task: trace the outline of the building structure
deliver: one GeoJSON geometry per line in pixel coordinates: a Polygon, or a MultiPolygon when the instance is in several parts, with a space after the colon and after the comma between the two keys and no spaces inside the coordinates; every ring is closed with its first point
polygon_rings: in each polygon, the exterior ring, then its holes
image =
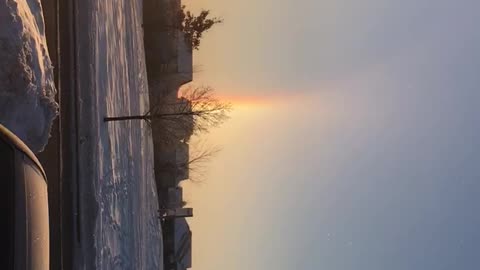
{"type": "MultiPolygon", "coordinates": [[[[151,124],[154,141],[154,160],[155,178],[159,202],[159,213],[162,224],[164,259],[164,270],[184,270],[192,267],[192,233],[185,218],[193,216],[193,208],[184,208],[183,191],[180,185],[181,181],[189,178],[189,140],[193,132],[193,117],[183,116],[177,118],[159,119],[152,119],[151,124]]],[[[165,114],[191,109],[191,102],[179,96],[179,88],[193,80],[193,59],[192,50],[185,41],[183,33],[179,29],[178,14],[181,10],[181,0],[144,0],[144,37],[150,104],[150,110],[165,114]]]]}
{"type": "Polygon", "coordinates": [[[192,233],[185,218],[181,218],[166,220],[162,223],[164,242],[164,270],[185,270],[192,267],[192,233]]]}
{"type": "MultiPolygon", "coordinates": [[[[185,42],[183,34],[178,29],[179,22],[176,17],[181,10],[181,0],[144,0],[144,29],[145,49],[151,111],[155,111],[166,114],[179,111],[179,106],[183,110],[188,110],[189,101],[179,96],[179,90],[181,86],[192,81],[193,77],[192,65],[193,61],[192,50],[185,42]]],[[[188,178],[188,168],[189,150],[188,141],[193,132],[193,120],[191,116],[184,115],[165,119],[152,119],[151,123],[154,142],[155,177],[157,184],[157,189],[166,188],[177,186],[180,181],[188,178]]]]}

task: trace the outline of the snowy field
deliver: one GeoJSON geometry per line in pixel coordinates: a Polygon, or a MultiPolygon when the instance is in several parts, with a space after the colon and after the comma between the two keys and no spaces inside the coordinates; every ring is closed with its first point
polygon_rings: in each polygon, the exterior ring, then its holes
{"type": "MultiPolygon", "coordinates": [[[[85,246],[77,250],[79,258],[77,262],[78,268],[90,269],[94,260],[96,269],[163,269],[160,223],[156,216],[158,207],[154,182],[152,142],[150,130],[146,123],[139,121],[104,123],[102,117],[141,114],[148,108],[148,94],[143,40],[142,19],[142,0],[108,0],[96,1],[90,0],[77,2],[77,34],[79,101],[79,122],[80,190],[85,194],[93,191],[96,201],[94,206],[88,206],[88,196],[82,196],[80,200],[80,221],[95,217],[94,242],[95,254],[85,246]],[[91,214],[96,207],[97,216],[91,214]]],[[[90,228],[80,228],[83,240],[88,241],[90,228]]],[[[80,222],[81,226],[88,226],[88,222],[80,222]]]]}
{"type": "MultiPolygon", "coordinates": [[[[81,0],[76,2],[75,18],[76,89],[62,89],[75,95],[78,131],[77,144],[70,146],[78,152],[77,188],[80,196],[72,200],[76,206],[74,226],[78,233],[74,236],[74,269],[163,269],[160,222],[157,217],[158,203],[154,181],[152,142],[150,130],[146,123],[139,121],[104,123],[103,117],[142,114],[149,107],[142,25],[142,0],[81,0]]],[[[4,64],[0,68],[0,122],[13,131],[36,152],[41,151],[46,144],[52,121],[56,115],[58,107],[54,100],[55,88],[53,81],[53,70],[48,54],[41,6],[39,0],[0,0],[0,62],[4,64]]]]}

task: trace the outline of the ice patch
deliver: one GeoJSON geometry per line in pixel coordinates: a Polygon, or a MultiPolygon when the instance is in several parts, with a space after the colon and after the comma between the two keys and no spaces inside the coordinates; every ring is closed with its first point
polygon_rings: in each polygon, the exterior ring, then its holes
{"type": "Polygon", "coordinates": [[[56,92],[54,81],[53,69],[47,48],[41,3],[37,0],[0,0],[0,123],[7,127],[26,143],[33,152],[39,152],[43,150],[48,140],[53,120],[58,115],[58,105],[54,99],[56,92]]]}

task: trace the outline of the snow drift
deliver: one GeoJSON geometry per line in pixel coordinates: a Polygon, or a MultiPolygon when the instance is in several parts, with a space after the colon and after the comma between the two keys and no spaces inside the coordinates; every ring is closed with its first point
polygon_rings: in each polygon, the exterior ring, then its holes
{"type": "Polygon", "coordinates": [[[0,123],[7,127],[26,143],[34,153],[42,151],[47,143],[52,123],[57,114],[58,106],[54,99],[56,92],[54,81],[53,69],[48,52],[45,35],[43,14],[40,0],[0,0],[0,123]]]}

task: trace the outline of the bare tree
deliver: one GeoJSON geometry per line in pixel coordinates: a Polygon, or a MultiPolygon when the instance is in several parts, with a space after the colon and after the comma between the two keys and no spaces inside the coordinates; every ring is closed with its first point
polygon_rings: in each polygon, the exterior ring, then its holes
{"type": "Polygon", "coordinates": [[[198,183],[203,182],[207,170],[207,166],[210,161],[221,151],[221,148],[214,146],[213,147],[204,145],[198,146],[194,150],[190,155],[188,163],[178,163],[177,166],[184,169],[189,170],[189,176],[188,180],[198,183]]]}
{"type": "Polygon", "coordinates": [[[213,88],[206,86],[190,86],[181,91],[180,98],[171,99],[163,97],[159,97],[153,100],[153,105],[149,111],[142,115],[125,116],[115,117],[105,117],[104,121],[144,120],[150,123],[163,133],[160,137],[167,142],[175,140],[180,141],[188,141],[191,135],[208,132],[210,128],[218,126],[228,119],[228,114],[231,109],[231,104],[226,102],[221,101],[215,97],[213,88]]]}
{"type": "Polygon", "coordinates": [[[167,161],[161,164],[157,164],[155,169],[168,174],[175,175],[179,174],[183,175],[185,174],[181,172],[188,172],[188,177],[183,180],[187,180],[198,183],[203,182],[207,170],[208,164],[221,150],[219,147],[196,143],[194,148],[189,155],[187,160],[167,161]]]}

